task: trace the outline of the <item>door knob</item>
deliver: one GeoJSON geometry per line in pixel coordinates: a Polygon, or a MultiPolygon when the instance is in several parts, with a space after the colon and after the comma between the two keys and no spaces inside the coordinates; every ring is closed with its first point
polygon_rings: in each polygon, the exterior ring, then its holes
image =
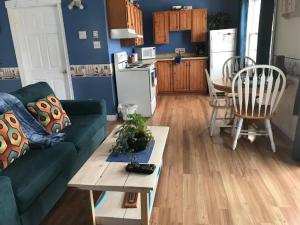
{"type": "Polygon", "coordinates": [[[62,72],[63,74],[67,74],[67,70],[63,70],[62,72]]]}

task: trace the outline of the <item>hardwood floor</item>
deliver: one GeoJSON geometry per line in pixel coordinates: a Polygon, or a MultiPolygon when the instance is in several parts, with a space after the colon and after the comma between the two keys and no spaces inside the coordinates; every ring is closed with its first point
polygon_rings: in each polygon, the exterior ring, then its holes
{"type": "MultiPolygon", "coordinates": [[[[300,163],[293,161],[290,155],[290,144],[281,134],[275,131],[275,140],[277,144],[277,153],[272,153],[268,138],[258,137],[253,144],[242,137],[238,142],[237,149],[234,153],[231,149],[232,137],[223,131],[212,138],[209,137],[208,126],[210,110],[206,97],[197,95],[179,95],[177,96],[160,96],[158,100],[158,107],[154,117],[149,121],[149,125],[163,125],[170,126],[170,131],[164,157],[164,165],[153,210],[151,222],[152,225],[294,225],[300,225],[300,163]]],[[[92,225],[90,214],[88,193],[73,189],[69,189],[44,221],[42,225],[92,225]]]]}

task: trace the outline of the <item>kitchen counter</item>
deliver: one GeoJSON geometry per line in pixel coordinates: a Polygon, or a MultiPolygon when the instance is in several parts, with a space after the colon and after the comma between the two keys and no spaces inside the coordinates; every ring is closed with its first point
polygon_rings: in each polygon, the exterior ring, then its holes
{"type": "MultiPolygon", "coordinates": [[[[174,54],[160,54],[162,55],[157,55],[157,57],[155,59],[139,60],[138,63],[145,64],[152,64],[157,62],[158,61],[174,61],[176,55],[174,54]]],[[[198,56],[190,54],[184,54],[181,59],[184,60],[207,60],[208,58],[208,56],[198,56]]]]}

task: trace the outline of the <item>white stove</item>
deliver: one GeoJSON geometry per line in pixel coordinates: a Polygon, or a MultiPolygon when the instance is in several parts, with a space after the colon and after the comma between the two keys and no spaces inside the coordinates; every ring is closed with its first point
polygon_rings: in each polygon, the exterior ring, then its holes
{"type": "Polygon", "coordinates": [[[114,55],[116,77],[117,91],[119,104],[137,104],[138,106],[137,112],[145,116],[152,116],[155,110],[156,106],[156,90],[157,80],[155,66],[154,64],[142,64],[138,63],[134,64],[128,64],[128,56],[126,52],[121,52],[114,55]]]}

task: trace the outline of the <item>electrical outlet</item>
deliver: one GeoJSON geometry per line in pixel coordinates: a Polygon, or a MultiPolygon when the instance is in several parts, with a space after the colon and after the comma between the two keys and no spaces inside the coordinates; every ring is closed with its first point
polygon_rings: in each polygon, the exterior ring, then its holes
{"type": "Polygon", "coordinates": [[[101,48],[101,44],[100,41],[95,41],[93,42],[94,48],[95,49],[100,49],[101,48]]]}
{"type": "Polygon", "coordinates": [[[185,48],[175,48],[175,53],[177,54],[181,53],[179,54],[185,53],[185,48]]]}

